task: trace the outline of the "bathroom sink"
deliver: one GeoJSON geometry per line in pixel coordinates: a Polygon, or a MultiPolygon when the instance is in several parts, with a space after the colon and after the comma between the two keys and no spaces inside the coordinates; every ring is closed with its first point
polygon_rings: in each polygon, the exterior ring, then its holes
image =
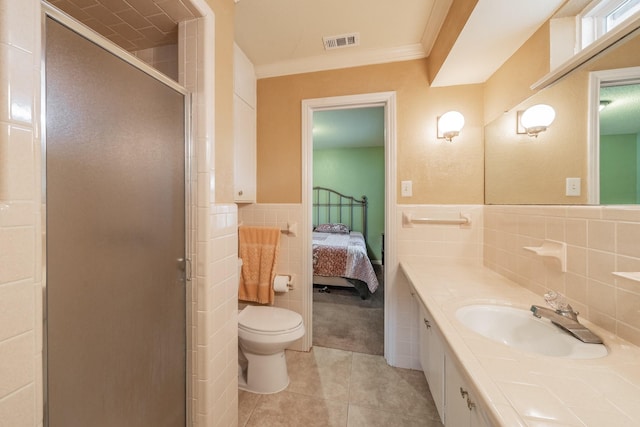
{"type": "Polygon", "coordinates": [[[530,311],[512,307],[487,304],[479,304],[461,307],[456,312],[456,317],[463,325],[477,333],[490,339],[518,349],[547,356],[576,359],[588,359],[604,357],[608,353],[606,347],[601,344],[590,344],[584,343],[554,325],[549,320],[535,318],[530,311]]]}

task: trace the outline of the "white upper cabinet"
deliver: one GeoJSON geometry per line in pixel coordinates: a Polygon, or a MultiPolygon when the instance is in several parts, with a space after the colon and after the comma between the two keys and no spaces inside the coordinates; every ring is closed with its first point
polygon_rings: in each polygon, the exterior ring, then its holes
{"type": "Polygon", "coordinates": [[[251,108],[256,109],[256,79],[254,67],[252,63],[240,48],[234,43],[234,93],[247,103],[251,108]]]}
{"type": "Polygon", "coordinates": [[[256,150],[256,79],[253,65],[239,47],[234,44],[234,178],[234,200],[239,203],[254,203],[256,199],[256,163],[257,159],[256,150]]]}

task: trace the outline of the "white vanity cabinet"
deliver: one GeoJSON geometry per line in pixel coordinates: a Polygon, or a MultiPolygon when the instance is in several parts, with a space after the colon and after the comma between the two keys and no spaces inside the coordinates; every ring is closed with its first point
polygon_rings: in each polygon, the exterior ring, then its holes
{"type": "Polygon", "coordinates": [[[442,422],[444,423],[445,409],[445,351],[443,339],[438,328],[430,314],[418,300],[420,312],[419,337],[419,354],[420,362],[427,380],[432,396],[442,422]]]}
{"type": "Polygon", "coordinates": [[[445,410],[445,426],[450,427],[490,427],[491,423],[487,419],[486,415],[478,403],[476,395],[470,388],[467,381],[461,374],[456,361],[453,357],[448,354],[446,356],[446,374],[445,399],[446,403],[445,410]]]}
{"type": "Polygon", "coordinates": [[[234,169],[234,200],[239,203],[254,203],[256,199],[256,119],[256,79],[253,65],[239,47],[234,44],[234,169]]]}
{"type": "Polygon", "coordinates": [[[445,427],[491,427],[492,423],[488,419],[483,409],[478,402],[475,392],[471,390],[466,379],[461,373],[457,358],[450,351],[440,329],[429,311],[410,283],[411,294],[416,300],[419,310],[419,359],[440,418],[445,427]]]}

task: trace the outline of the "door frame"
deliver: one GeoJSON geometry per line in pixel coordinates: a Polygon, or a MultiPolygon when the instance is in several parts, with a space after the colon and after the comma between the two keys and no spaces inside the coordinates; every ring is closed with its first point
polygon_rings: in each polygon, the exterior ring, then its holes
{"type": "Polygon", "coordinates": [[[46,301],[47,285],[46,266],[47,262],[46,241],[46,214],[47,210],[46,199],[46,84],[46,22],[49,17],[127,63],[184,96],[184,138],[185,230],[185,287],[184,292],[186,304],[185,311],[185,398],[185,425],[191,425],[193,417],[190,390],[194,368],[190,354],[193,342],[192,327],[190,323],[193,293],[191,288],[193,267],[191,261],[193,257],[192,232],[193,227],[192,214],[192,158],[193,148],[192,125],[192,94],[183,86],[151,66],[48,3],[41,1],[41,58],[42,68],[40,84],[41,128],[41,171],[42,241],[42,279],[43,299],[42,310],[43,314],[42,359],[43,425],[48,426],[48,381],[47,352],[48,348],[47,335],[47,306],[46,301]]]}
{"type": "Polygon", "coordinates": [[[302,100],[302,224],[302,271],[303,283],[310,285],[303,288],[302,314],[306,327],[306,333],[303,339],[303,348],[308,351],[312,346],[313,317],[312,260],[312,197],[313,175],[313,114],[316,111],[384,106],[385,136],[385,246],[384,250],[385,256],[384,281],[385,285],[384,318],[384,355],[388,362],[395,353],[395,342],[388,338],[395,322],[394,305],[391,300],[393,294],[390,289],[396,268],[396,240],[395,236],[396,212],[396,169],[397,144],[396,91],[310,99],[302,100]]]}

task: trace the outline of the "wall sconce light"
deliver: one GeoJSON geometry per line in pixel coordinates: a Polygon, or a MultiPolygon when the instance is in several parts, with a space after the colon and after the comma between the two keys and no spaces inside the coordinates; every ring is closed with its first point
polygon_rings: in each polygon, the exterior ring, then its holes
{"type": "Polygon", "coordinates": [[[611,101],[609,100],[600,100],[599,105],[599,111],[601,111],[610,104],[611,104],[611,101]]]}
{"type": "Polygon", "coordinates": [[[517,111],[517,134],[526,134],[530,136],[537,137],[539,133],[545,131],[550,124],[555,120],[555,110],[551,106],[544,104],[537,104],[523,111],[517,111]]]}
{"type": "Polygon", "coordinates": [[[464,116],[460,113],[456,111],[450,111],[437,118],[437,138],[446,140],[450,143],[454,137],[459,135],[460,131],[463,127],[465,122],[464,116]]]}

